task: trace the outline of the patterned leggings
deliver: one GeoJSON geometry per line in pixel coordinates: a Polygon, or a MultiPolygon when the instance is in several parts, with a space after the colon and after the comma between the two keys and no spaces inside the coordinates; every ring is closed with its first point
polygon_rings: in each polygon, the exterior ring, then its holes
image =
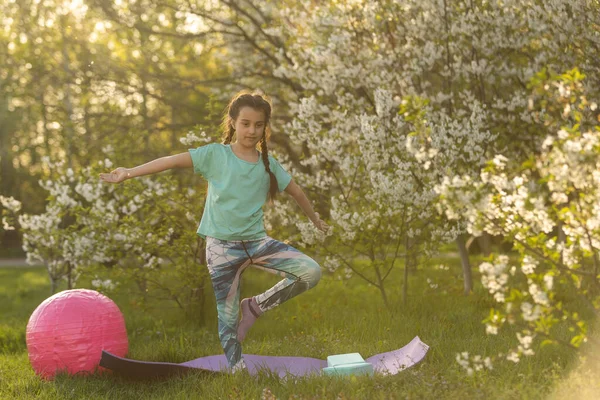
{"type": "Polygon", "coordinates": [[[235,371],[246,368],[242,355],[241,345],[237,339],[237,331],[239,315],[240,291],[241,276],[245,269],[251,265],[285,278],[263,293],[254,297],[261,311],[267,311],[303,292],[315,286],[319,281],[321,274],[320,266],[317,262],[293,247],[266,236],[265,238],[249,241],[226,241],[207,236],[206,253],[207,263],[215,295],[218,315],[218,327],[220,340],[230,367],[235,371]]]}

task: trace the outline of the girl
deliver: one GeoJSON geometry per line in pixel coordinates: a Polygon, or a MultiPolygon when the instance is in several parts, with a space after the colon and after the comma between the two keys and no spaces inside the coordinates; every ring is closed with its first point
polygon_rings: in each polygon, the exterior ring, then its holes
{"type": "Polygon", "coordinates": [[[131,169],[120,167],[109,173],[99,175],[104,182],[119,183],[127,179],[159,172],[173,168],[192,168],[209,182],[204,211],[197,234],[206,240],[206,261],[217,303],[219,336],[230,368],[235,372],[246,368],[242,355],[241,343],[252,325],[260,315],[316,285],[321,275],[319,264],[293,247],[269,237],[265,232],[262,207],[268,198],[271,204],[278,192],[285,191],[291,195],[318,229],[325,232],[330,228],[313,210],[305,194],[275,158],[268,154],[267,142],[270,136],[271,104],[264,96],[243,91],[239,93],[230,101],[223,119],[223,142],[205,145],[180,154],[160,158],[131,169]],[[276,285],[259,295],[239,301],[241,275],[250,265],[284,277],[276,285]],[[241,320],[237,322],[241,307],[241,320]]]}

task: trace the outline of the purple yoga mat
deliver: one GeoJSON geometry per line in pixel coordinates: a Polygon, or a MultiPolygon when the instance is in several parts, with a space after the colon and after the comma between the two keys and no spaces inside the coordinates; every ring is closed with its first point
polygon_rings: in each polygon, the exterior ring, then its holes
{"type": "MultiPolygon", "coordinates": [[[[315,358],[301,357],[267,356],[244,354],[243,358],[251,375],[256,375],[261,368],[277,373],[281,378],[286,375],[303,376],[311,373],[320,374],[321,370],[327,366],[327,361],[315,358]]],[[[365,360],[373,365],[375,372],[386,374],[395,374],[414,365],[423,359],[429,348],[417,335],[409,344],[400,349],[372,356],[365,360]]],[[[229,368],[224,354],[199,358],[178,365],[214,371],[225,371],[229,368]]]]}
{"type": "MultiPolygon", "coordinates": [[[[103,350],[100,366],[110,369],[122,375],[138,378],[164,377],[180,373],[186,373],[194,370],[206,373],[227,373],[231,371],[228,367],[225,355],[216,355],[203,357],[179,364],[164,362],[151,362],[127,359],[113,355],[103,350]]],[[[256,375],[262,370],[268,373],[274,373],[283,378],[290,376],[298,377],[313,374],[320,375],[322,369],[327,366],[327,361],[315,358],[276,356],[264,356],[248,354],[242,354],[251,375],[256,375]]],[[[388,374],[392,375],[412,366],[423,359],[428,350],[429,346],[422,342],[417,335],[409,344],[400,349],[372,356],[365,360],[372,364],[376,373],[388,374]]]]}

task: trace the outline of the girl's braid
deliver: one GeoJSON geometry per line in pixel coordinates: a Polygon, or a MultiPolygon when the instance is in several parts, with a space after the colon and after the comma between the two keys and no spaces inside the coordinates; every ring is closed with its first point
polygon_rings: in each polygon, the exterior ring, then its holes
{"type": "Polygon", "coordinates": [[[223,144],[230,144],[234,134],[235,130],[231,124],[230,124],[227,132],[223,139],[223,144]]]}
{"type": "Polygon", "coordinates": [[[276,196],[278,189],[278,184],[274,173],[270,170],[270,166],[268,156],[268,149],[265,135],[264,135],[260,142],[261,148],[261,152],[264,166],[266,170],[270,177],[270,190],[269,188],[268,198],[272,205],[272,203],[276,196]]]}

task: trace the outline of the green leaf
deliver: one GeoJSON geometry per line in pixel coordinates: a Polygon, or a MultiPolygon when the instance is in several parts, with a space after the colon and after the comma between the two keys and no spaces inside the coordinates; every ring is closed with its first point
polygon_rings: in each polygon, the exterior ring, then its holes
{"type": "Polygon", "coordinates": [[[581,278],[579,276],[575,274],[571,274],[571,278],[578,290],[579,289],[581,288],[581,278]]]}
{"type": "Polygon", "coordinates": [[[551,345],[557,343],[553,340],[549,339],[545,339],[540,343],[540,347],[542,347],[542,348],[546,346],[551,345]]]}
{"type": "Polygon", "coordinates": [[[584,337],[583,335],[576,335],[578,336],[574,336],[570,341],[571,344],[577,348],[583,343],[584,337]]]}

